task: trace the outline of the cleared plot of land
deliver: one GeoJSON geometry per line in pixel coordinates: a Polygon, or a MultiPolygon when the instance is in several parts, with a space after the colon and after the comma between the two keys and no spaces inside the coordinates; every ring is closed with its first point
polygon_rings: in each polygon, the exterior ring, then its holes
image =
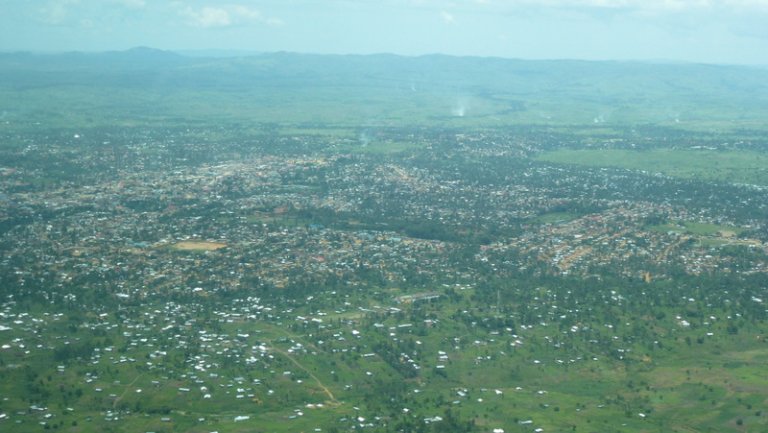
{"type": "Polygon", "coordinates": [[[684,233],[702,236],[717,236],[725,238],[732,238],[742,232],[742,228],[726,225],[702,223],[684,221],[676,223],[671,222],[665,224],[657,225],[650,227],[651,230],[659,232],[671,232],[684,233]]]}
{"type": "Polygon", "coordinates": [[[752,239],[741,239],[737,236],[744,232],[744,228],[727,225],[723,225],[708,223],[701,223],[686,221],[680,222],[670,222],[663,224],[648,226],[649,230],[662,233],[676,233],[683,236],[678,241],[666,248],[659,260],[665,260],[668,255],[678,246],[689,240],[692,235],[701,246],[712,247],[721,247],[729,245],[756,246],[760,246],[762,242],[752,239]]]}
{"type": "Polygon", "coordinates": [[[227,244],[219,242],[195,241],[185,241],[174,244],[173,248],[180,250],[195,251],[210,251],[217,250],[223,248],[227,246],[227,244]]]}
{"type": "Polygon", "coordinates": [[[762,185],[768,185],[768,155],[759,152],[747,151],[727,151],[660,149],[639,151],[633,150],[605,149],[591,149],[583,150],[563,149],[539,155],[539,160],[556,163],[598,167],[613,167],[647,171],[676,177],[762,185]]]}
{"type": "Polygon", "coordinates": [[[532,220],[535,222],[542,224],[555,224],[568,222],[574,220],[579,216],[570,213],[564,212],[551,212],[540,215],[532,220]]]}

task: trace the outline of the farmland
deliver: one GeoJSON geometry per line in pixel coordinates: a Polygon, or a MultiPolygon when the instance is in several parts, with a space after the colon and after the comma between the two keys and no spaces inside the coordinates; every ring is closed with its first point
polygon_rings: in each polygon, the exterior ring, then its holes
{"type": "Polygon", "coordinates": [[[700,179],[710,181],[751,184],[764,186],[768,185],[768,158],[761,152],[722,150],[677,149],[663,148],[642,151],[624,150],[619,149],[569,150],[564,149],[542,154],[539,159],[550,162],[573,164],[596,167],[617,167],[684,178],[700,179]]]}

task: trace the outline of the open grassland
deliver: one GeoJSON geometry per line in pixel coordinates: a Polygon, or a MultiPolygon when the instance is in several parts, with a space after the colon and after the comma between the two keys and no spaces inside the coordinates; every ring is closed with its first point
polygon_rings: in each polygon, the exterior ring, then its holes
{"type": "Polygon", "coordinates": [[[583,150],[563,149],[541,154],[538,159],[547,162],[595,167],[613,167],[645,171],[649,173],[659,173],[670,176],[693,179],[762,185],[768,185],[768,155],[759,152],[747,151],[724,151],[668,149],[641,150],[591,149],[583,150]]]}
{"type": "Polygon", "coordinates": [[[766,130],[765,72],[758,69],[696,65],[662,65],[616,62],[528,61],[428,56],[413,58],[390,56],[314,56],[280,53],[233,59],[194,59],[163,53],[126,52],[121,56],[78,55],[55,57],[14,55],[0,56],[0,110],[2,121],[60,127],[167,125],[173,122],[217,125],[223,122],[266,123],[312,127],[316,125],[354,127],[398,125],[469,128],[514,125],[539,125],[553,128],[592,125],[608,129],[647,125],[703,132],[766,130]]]}
{"type": "MultiPolygon", "coordinates": [[[[498,97],[472,91],[450,91],[435,89],[413,92],[396,89],[371,87],[360,89],[339,85],[320,88],[250,89],[240,93],[221,92],[199,89],[126,89],[119,86],[93,85],[61,85],[53,88],[9,89],[0,88],[0,100],[14,101],[0,106],[8,125],[36,124],[51,127],[71,128],[75,124],[78,128],[112,126],[162,126],[170,124],[213,125],[236,122],[243,124],[280,124],[305,133],[312,133],[320,125],[336,127],[340,129],[407,125],[417,127],[468,128],[494,128],[516,125],[556,128],[589,127],[614,132],[636,125],[646,125],[709,134],[727,131],[766,130],[762,118],[753,113],[735,118],[721,112],[706,112],[681,121],[671,118],[667,110],[653,106],[628,108],[593,101],[576,94],[565,100],[558,95],[541,95],[534,99],[529,95],[508,95],[498,97]]],[[[694,111],[700,108],[688,107],[694,111]]]]}

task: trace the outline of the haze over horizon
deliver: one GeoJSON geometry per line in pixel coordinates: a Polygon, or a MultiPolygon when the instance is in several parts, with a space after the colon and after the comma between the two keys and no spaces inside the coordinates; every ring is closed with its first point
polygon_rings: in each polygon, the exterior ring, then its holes
{"type": "Polygon", "coordinates": [[[3,0],[0,18],[0,51],[60,52],[65,51],[109,51],[144,46],[173,51],[216,50],[251,52],[286,51],[323,54],[360,54],[389,53],[403,55],[445,54],[530,59],[655,60],[727,64],[768,65],[768,0],[543,0],[474,0],[452,1],[420,0],[330,0],[321,2],[309,0],[235,0],[231,2],[136,0],[50,0],[38,3],[21,0],[3,0]]]}

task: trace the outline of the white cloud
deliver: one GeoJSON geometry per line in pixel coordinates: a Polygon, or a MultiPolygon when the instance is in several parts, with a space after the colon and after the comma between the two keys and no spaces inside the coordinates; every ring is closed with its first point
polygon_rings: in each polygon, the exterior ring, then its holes
{"type": "Polygon", "coordinates": [[[208,7],[204,7],[198,10],[188,7],[181,12],[188,20],[189,24],[194,26],[203,28],[224,27],[231,25],[232,21],[228,11],[222,8],[208,7]]]}
{"type": "Polygon", "coordinates": [[[70,11],[71,7],[78,5],[81,0],[51,0],[39,9],[41,20],[47,23],[56,25],[63,24],[70,16],[70,11]]]}
{"type": "Polygon", "coordinates": [[[233,5],[226,5],[215,7],[204,7],[197,9],[191,7],[187,7],[181,10],[181,14],[187,19],[189,24],[197,27],[206,28],[224,27],[257,23],[272,26],[279,26],[285,24],[280,18],[265,16],[258,10],[251,7],[238,4],[233,5]]]}
{"type": "Polygon", "coordinates": [[[450,13],[444,10],[440,12],[441,17],[444,23],[449,24],[449,25],[455,23],[455,17],[450,13]]]}
{"type": "Polygon", "coordinates": [[[231,6],[231,10],[237,17],[240,21],[261,23],[273,26],[283,25],[284,23],[281,19],[274,17],[269,17],[265,16],[258,10],[247,6],[239,5],[231,6]]]}
{"type": "Polygon", "coordinates": [[[715,3],[714,0],[520,0],[498,1],[491,2],[486,0],[485,4],[493,4],[499,6],[520,6],[554,8],[579,8],[584,7],[589,8],[612,9],[662,10],[696,9],[704,7],[708,7],[715,3]]]}
{"type": "Polygon", "coordinates": [[[239,5],[231,6],[231,10],[235,13],[240,17],[247,20],[251,20],[258,21],[263,19],[260,11],[247,6],[239,5]]]}
{"type": "Polygon", "coordinates": [[[270,17],[265,20],[265,24],[272,26],[281,26],[285,24],[285,23],[282,19],[274,17],[270,17]]]}
{"type": "Polygon", "coordinates": [[[589,7],[611,9],[624,9],[670,11],[689,11],[727,8],[725,9],[736,8],[747,10],[768,10],[768,0],[510,0],[505,2],[496,0],[494,3],[498,5],[509,4],[514,4],[531,6],[540,5],[551,7],[589,7]]]}
{"type": "Polygon", "coordinates": [[[724,3],[728,6],[738,10],[758,10],[764,12],[768,12],[768,0],[725,0],[724,3]]]}
{"type": "Polygon", "coordinates": [[[127,8],[136,9],[140,9],[145,7],[146,5],[146,1],[144,0],[112,0],[112,2],[125,7],[127,8]]]}
{"type": "MultiPolygon", "coordinates": [[[[573,8],[620,9],[650,11],[685,11],[707,9],[730,8],[738,8],[744,10],[768,10],[768,0],[457,0],[449,2],[437,0],[368,0],[370,2],[409,7],[432,8],[441,10],[447,7],[452,9],[461,8],[484,7],[498,9],[509,9],[518,7],[537,8],[573,8]]],[[[356,0],[358,2],[366,0],[356,0]]]]}

